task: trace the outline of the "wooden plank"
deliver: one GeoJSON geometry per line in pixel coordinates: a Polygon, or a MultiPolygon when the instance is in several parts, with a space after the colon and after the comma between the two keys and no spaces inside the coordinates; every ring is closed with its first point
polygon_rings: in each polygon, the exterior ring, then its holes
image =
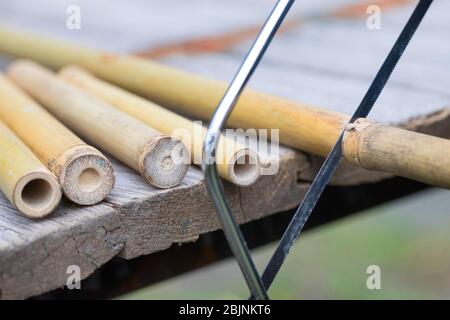
{"type": "Polygon", "coordinates": [[[52,217],[38,222],[33,222],[16,214],[2,195],[0,199],[0,290],[2,299],[19,298],[25,298],[64,285],[68,276],[66,272],[69,265],[76,265],[80,267],[82,278],[86,277],[103,264],[111,259],[122,249],[123,245],[119,232],[121,225],[119,217],[109,205],[103,204],[91,207],[83,208],[67,203],[63,203],[52,217]]]}
{"type": "MultiPolygon", "coordinates": [[[[215,230],[220,227],[205,188],[200,170],[193,166],[180,186],[166,190],[154,189],[135,172],[112,159],[117,175],[117,185],[105,202],[94,207],[79,207],[64,201],[53,216],[43,221],[31,221],[16,214],[4,198],[0,195],[0,290],[2,298],[25,298],[65,285],[67,277],[66,268],[73,263],[81,267],[83,279],[116,255],[128,259],[166,249],[173,244],[194,241],[202,234],[215,230]]],[[[261,24],[274,1],[201,0],[177,1],[138,0],[130,2],[103,0],[96,1],[80,0],[76,2],[82,9],[82,30],[66,30],[66,8],[73,1],[40,0],[38,6],[34,0],[0,2],[0,19],[5,22],[90,45],[120,52],[132,52],[173,42],[222,33],[261,24]]],[[[407,16],[410,6],[387,13],[382,32],[367,33],[364,20],[324,20],[308,22],[280,35],[251,82],[251,86],[270,93],[348,113],[355,108],[401,25],[395,18],[407,16]]],[[[440,28],[449,25],[443,14],[438,12],[435,23],[430,22],[406,56],[373,113],[373,119],[446,137],[450,137],[450,91],[441,81],[448,83],[450,73],[446,61],[450,46],[438,40],[448,37],[440,28]],[[428,47],[436,48],[429,54],[428,47]]],[[[227,196],[240,223],[250,221],[293,207],[299,203],[322,159],[281,147],[280,171],[275,176],[264,176],[253,186],[243,189],[226,183],[227,196]]],[[[226,52],[196,56],[179,54],[162,59],[164,63],[229,81],[249,46],[249,41],[238,44],[226,52]]],[[[342,165],[332,183],[340,185],[356,184],[378,181],[390,176],[342,165]]],[[[299,1],[289,16],[295,19],[315,13],[328,11],[356,0],[299,1]]],[[[441,12],[449,9],[448,4],[439,3],[441,12]]],[[[0,58],[0,66],[4,67],[8,61],[0,58]]]]}
{"type": "MultiPolygon", "coordinates": [[[[61,205],[55,214],[44,220],[32,221],[17,215],[4,198],[0,197],[0,287],[3,299],[24,298],[54,289],[66,283],[68,265],[79,265],[84,279],[96,269],[116,255],[128,259],[166,249],[174,243],[195,241],[200,234],[216,230],[220,227],[207,193],[199,169],[191,167],[181,186],[165,190],[156,189],[146,183],[143,178],[130,169],[114,161],[114,165],[117,175],[117,185],[111,195],[100,205],[89,207],[82,207],[66,202],[61,205]]],[[[307,184],[297,181],[297,172],[306,163],[303,154],[284,149],[279,174],[272,176],[263,176],[254,186],[242,188],[226,183],[227,196],[240,223],[258,219],[269,214],[291,208],[297,204],[301,195],[305,192],[307,184]]]]}

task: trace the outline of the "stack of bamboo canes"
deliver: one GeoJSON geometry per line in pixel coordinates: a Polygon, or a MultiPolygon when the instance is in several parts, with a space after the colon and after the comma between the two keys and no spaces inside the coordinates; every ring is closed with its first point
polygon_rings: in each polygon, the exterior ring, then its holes
{"type": "Polygon", "coordinates": [[[58,179],[64,193],[73,202],[83,205],[91,205],[103,200],[113,187],[114,181],[114,175],[112,167],[108,160],[96,149],[85,143],[21,90],[9,79],[0,74],[0,117],[49,169],[58,179]]]}
{"type": "MultiPolygon", "coordinates": [[[[0,73],[0,149],[3,153],[0,159],[0,188],[15,207],[25,216],[35,218],[46,216],[54,210],[61,198],[62,193],[70,200],[81,205],[93,205],[103,200],[111,191],[115,182],[114,170],[110,162],[99,150],[81,140],[78,135],[137,171],[152,185],[159,188],[168,188],[178,185],[186,175],[191,159],[196,164],[202,164],[202,147],[207,130],[199,124],[132,94],[94,78],[82,69],[72,66],[61,71],[59,75],[32,61],[18,60],[9,65],[6,75],[0,73]],[[93,87],[86,87],[78,79],[84,80],[93,87]]],[[[219,175],[231,182],[243,186],[251,185],[260,176],[260,159],[256,152],[232,139],[222,137],[217,154],[219,175]]]]}
{"type": "MultiPolygon", "coordinates": [[[[178,184],[185,175],[187,168],[186,158],[189,152],[194,163],[201,164],[202,148],[206,128],[161,106],[165,106],[198,119],[209,120],[226,88],[226,84],[135,57],[113,55],[92,49],[83,48],[63,42],[5,28],[0,28],[0,52],[33,60],[54,68],[62,68],[57,75],[31,61],[18,61],[9,67],[8,76],[15,84],[0,76],[0,116],[25,144],[19,144],[23,150],[26,144],[57,178],[65,195],[79,204],[91,204],[102,200],[114,185],[114,176],[111,165],[101,153],[83,142],[62,124],[139,172],[153,185],[165,188],[178,184]],[[146,100],[130,92],[136,93],[153,101],[146,100]],[[175,159],[174,150],[178,152],[180,159],[175,159]],[[36,103],[21,90],[33,97],[36,103]]],[[[347,162],[371,170],[385,171],[441,187],[450,188],[450,141],[383,125],[364,119],[346,127],[349,116],[287,100],[247,89],[241,97],[228,122],[230,127],[261,129],[280,129],[280,141],[289,146],[319,155],[327,155],[341,131],[345,130],[342,152],[347,162]]],[[[223,136],[219,143],[217,158],[219,175],[237,185],[250,185],[260,176],[260,160],[257,152],[223,136]]],[[[24,198],[18,200],[14,190],[25,172],[38,172],[51,187],[52,197],[44,196],[48,201],[46,208],[51,208],[59,196],[55,182],[47,169],[40,167],[29,151],[21,170],[17,169],[13,179],[0,178],[2,192],[24,213],[23,203],[30,201],[24,198]]],[[[5,139],[0,141],[0,148],[9,150],[14,141],[20,141],[5,127],[5,139]]],[[[0,158],[3,169],[9,162],[7,158],[0,158]]]]}
{"type": "Polygon", "coordinates": [[[0,188],[13,205],[24,215],[31,218],[45,217],[55,209],[61,198],[62,192],[69,199],[80,205],[93,205],[103,200],[112,190],[115,179],[113,168],[109,161],[101,152],[81,140],[66,125],[79,134],[139,172],[153,185],[160,188],[167,188],[175,186],[184,178],[189,165],[187,149],[177,140],[158,132],[145,124],[68,84],[44,68],[30,61],[17,61],[9,66],[7,76],[0,73],[0,149],[2,153],[0,159],[0,188]]]}
{"type": "Polygon", "coordinates": [[[188,168],[187,156],[188,152],[184,146],[176,140],[160,133],[134,118],[122,112],[66,83],[44,68],[30,61],[18,61],[9,66],[8,74],[15,83],[41,103],[54,115],[61,121],[77,133],[84,137],[140,173],[153,185],[162,188],[168,188],[177,185],[184,177],[188,168]],[[180,157],[173,160],[173,156],[180,157]]]}

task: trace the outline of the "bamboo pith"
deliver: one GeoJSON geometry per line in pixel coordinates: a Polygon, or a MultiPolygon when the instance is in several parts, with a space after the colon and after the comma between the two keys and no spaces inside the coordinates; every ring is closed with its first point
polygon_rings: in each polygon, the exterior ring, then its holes
{"type": "MultiPolygon", "coordinates": [[[[175,137],[181,140],[186,146],[190,150],[193,162],[197,164],[201,163],[203,142],[206,135],[206,129],[202,126],[168,110],[128,92],[98,79],[78,67],[71,66],[65,68],[60,71],[60,76],[68,82],[94,95],[160,131],[164,133],[175,137]]],[[[232,139],[222,136],[219,142],[217,153],[218,172],[221,176],[238,185],[250,185],[257,179],[260,173],[259,160],[257,153],[232,139]],[[247,162],[241,164],[240,160],[245,156],[249,158],[247,162]]]]}
{"type": "Polygon", "coordinates": [[[104,199],[111,190],[114,183],[114,175],[112,167],[108,160],[97,150],[87,145],[59,122],[2,74],[0,74],[0,116],[12,130],[34,153],[49,169],[58,179],[65,195],[71,200],[79,204],[86,205],[97,203],[104,199]],[[91,180],[97,180],[96,189],[84,190],[82,177],[86,176],[86,172],[96,172],[96,175],[91,175],[91,180]]]}
{"type": "Polygon", "coordinates": [[[41,218],[51,213],[59,203],[61,199],[61,189],[53,174],[45,167],[19,138],[8,128],[4,122],[0,120],[0,188],[10,202],[25,216],[31,218],[41,218]]]}
{"type": "Polygon", "coordinates": [[[50,112],[75,132],[114,156],[143,175],[153,185],[160,188],[168,188],[179,184],[186,174],[189,165],[188,152],[184,146],[178,141],[160,133],[133,117],[67,83],[48,70],[33,62],[24,60],[15,62],[8,67],[8,75],[24,90],[39,102],[50,112]]]}

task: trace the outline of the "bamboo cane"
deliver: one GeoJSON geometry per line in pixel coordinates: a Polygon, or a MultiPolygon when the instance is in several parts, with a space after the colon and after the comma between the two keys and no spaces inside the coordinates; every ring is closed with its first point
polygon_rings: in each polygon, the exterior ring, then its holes
{"type": "MultiPolygon", "coordinates": [[[[208,78],[133,56],[112,54],[89,48],[81,47],[65,42],[3,27],[0,31],[0,51],[16,56],[27,57],[52,67],[57,68],[70,64],[78,64],[99,77],[145,97],[161,105],[173,108],[185,114],[189,114],[198,119],[209,120],[223,95],[227,87],[226,83],[208,78]]],[[[280,141],[289,146],[321,155],[326,155],[336,141],[340,132],[337,128],[343,129],[348,118],[343,114],[313,107],[247,89],[241,96],[228,121],[228,126],[239,128],[270,129],[275,128],[280,129],[280,141]]]]}
{"type": "MultiPolygon", "coordinates": [[[[155,104],[125,91],[121,89],[95,78],[80,68],[73,66],[63,68],[60,73],[60,77],[72,84],[96,96],[123,111],[137,118],[158,130],[169,135],[175,136],[183,142],[191,152],[195,164],[201,164],[203,142],[206,134],[206,129],[202,126],[155,104]]],[[[251,150],[231,139],[222,136],[219,142],[217,158],[218,170],[220,175],[225,178],[236,184],[245,186],[253,183],[259,175],[259,164],[258,155],[251,150]]]]}
{"type": "MultiPolygon", "coordinates": [[[[98,50],[81,47],[68,43],[5,28],[0,28],[0,51],[13,55],[29,57],[54,67],[62,67],[69,64],[78,64],[102,78],[146,97],[160,104],[201,119],[209,119],[225,91],[227,84],[136,57],[110,54],[98,50]]],[[[245,90],[228,121],[229,126],[243,128],[268,129],[280,129],[280,141],[286,145],[319,155],[327,155],[350,117],[343,114],[294,102],[251,90],[245,90]]],[[[443,140],[430,138],[437,147],[432,150],[441,152],[426,154],[427,158],[434,162],[440,171],[440,176],[432,176],[427,172],[415,167],[421,160],[410,163],[410,168],[399,167],[407,163],[385,164],[371,163],[371,170],[383,170],[398,175],[417,171],[422,173],[410,177],[423,182],[448,188],[450,184],[449,166],[439,166],[444,158],[448,158],[448,149],[444,149],[443,140]]],[[[380,144],[376,147],[389,149],[391,147],[380,144]]],[[[345,154],[348,149],[344,148],[344,155],[347,160],[351,155],[345,154]]],[[[368,152],[365,157],[371,157],[368,152]]],[[[379,135],[383,136],[382,129],[379,135]]]]}
{"type": "Polygon", "coordinates": [[[182,143],[170,137],[157,132],[142,122],[88,94],[67,83],[48,70],[33,62],[24,60],[15,62],[8,67],[8,75],[20,87],[33,97],[62,122],[75,132],[114,156],[143,175],[152,185],[161,188],[168,188],[179,184],[186,174],[189,165],[188,152],[182,143]]]}
{"type": "Polygon", "coordinates": [[[353,124],[348,126],[344,135],[343,152],[345,159],[349,162],[369,170],[377,170],[381,171],[394,172],[398,175],[445,188],[450,188],[450,140],[434,137],[427,135],[375,123],[366,119],[359,119],[353,124]]]}
{"type": "Polygon", "coordinates": [[[97,150],[87,145],[59,122],[11,82],[4,75],[0,74],[0,116],[5,122],[17,135],[57,177],[64,193],[68,198],[78,204],[89,205],[97,203],[104,199],[111,190],[114,183],[114,175],[112,167],[108,160],[97,150]]]}
{"type": "Polygon", "coordinates": [[[59,203],[61,199],[61,189],[53,174],[45,167],[19,138],[8,128],[4,122],[0,120],[0,189],[14,206],[25,216],[31,218],[41,218],[51,213],[59,203]]]}
{"type": "MultiPolygon", "coordinates": [[[[369,170],[374,170],[392,172],[398,175],[407,177],[438,186],[450,188],[450,159],[448,155],[450,150],[450,141],[378,124],[371,122],[370,130],[362,130],[360,123],[366,123],[361,119],[357,125],[349,126],[344,137],[344,146],[343,150],[344,158],[349,162],[369,170]],[[427,170],[433,167],[433,173],[427,170]],[[442,155],[446,160],[441,161],[442,155]],[[413,154],[410,150],[415,150],[413,154]]],[[[65,67],[60,72],[60,76],[66,80],[111,103],[123,110],[139,118],[151,121],[155,118],[163,119],[152,110],[153,104],[143,99],[127,93],[95,78],[79,68],[75,67],[65,67]]],[[[172,121],[161,121],[162,125],[187,126],[180,122],[176,122],[172,121]]],[[[335,126],[335,134],[339,135],[341,127],[335,126]]],[[[170,112],[163,109],[162,112],[170,112]]]]}

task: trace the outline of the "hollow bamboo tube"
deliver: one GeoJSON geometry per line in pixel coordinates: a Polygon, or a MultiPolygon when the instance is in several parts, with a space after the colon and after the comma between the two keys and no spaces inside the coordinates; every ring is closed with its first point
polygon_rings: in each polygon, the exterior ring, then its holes
{"type": "Polygon", "coordinates": [[[434,137],[427,135],[375,123],[366,119],[358,119],[355,123],[348,126],[344,135],[343,152],[346,160],[351,163],[370,170],[393,172],[400,176],[406,177],[433,185],[445,188],[450,188],[450,140],[434,137]]]}
{"type": "MultiPolygon", "coordinates": [[[[78,64],[101,78],[144,96],[160,104],[202,119],[209,119],[228,85],[221,82],[136,57],[124,55],[116,55],[93,49],[81,47],[65,42],[6,28],[0,28],[0,50],[11,55],[29,57],[56,68],[71,64],[78,64]]],[[[280,129],[279,135],[281,143],[318,155],[326,155],[330,151],[349,119],[347,115],[287,100],[251,90],[246,90],[242,95],[228,121],[228,126],[243,128],[266,129],[280,129]]],[[[379,166],[374,161],[372,170],[384,170],[397,175],[405,175],[416,170],[414,162],[410,163],[410,169],[398,167],[406,163],[400,163],[395,166],[379,166]]],[[[448,185],[450,177],[447,171],[443,171],[437,181],[422,175],[418,177],[411,177],[423,182],[432,181],[437,185],[448,185]]],[[[433,154],[435,162],[439,162],[443,156],[433,154]]],[[[446,149],[442,149],[442,153],[447,154],[446,149]]],[[[436,140],[436,145],[443,140],[436,140]]],[[[369,153],[365,156],[370,157],[369,153]]]]}
{"type": "MultiPolygon", "coordinates": [[[[206,129],[200,124],[191,121],[151,102],[134,95],[114,86],[95,78],[85,71],[80,68],[74,66],[70,66],[61,70],[60,77],[72,84],[94,95],[162,132],[174,136],[183,141],[190,151],[193,158],[193,162],[197,164],[201,164],[203,142],[206,134],[206,129]]],[[[218,171],[221,176],[236,184],[245,186],[253,183],[258,177],[260,173],[258,155],[250,149],[232,139],[222,136],[219,141],[217,157],[218,171]]]]}
{"type": "Polygon", "coordinates": [[[0,116],[13,131],[55,175],[58,179],[64,193],[68,198],[78,204],[89,205],[97,203],[104,199],[111,190],[114,183],[114,175],[112,167],[108,160],[97,150],[87,145],[11,82],[4,75],[0,73],[0,116]]]}
{"type": "Polygon", "coordinates": [[[117,158],[140,173],[153,185],[160,188],[168,188],[178,185],[186,174],[189,165],[188,152],[182,143],[166,135],[161,134],[140,121],[67,83],[48,70],[33,62],[24,60],[15,62],[8,67],[8,75],[19,86],[44,106],[49,111],[72,130],[117,158]]]}
{"type": "Polygon", "coordinates": [[[14,206],[25,216],[31,218],[41,218],[51,213],[57,206],[61,199],[61,189],[54,175],[45,167],[19,138],[8,128],[4,122],[0,120],[0,189],[14,206]]]}

